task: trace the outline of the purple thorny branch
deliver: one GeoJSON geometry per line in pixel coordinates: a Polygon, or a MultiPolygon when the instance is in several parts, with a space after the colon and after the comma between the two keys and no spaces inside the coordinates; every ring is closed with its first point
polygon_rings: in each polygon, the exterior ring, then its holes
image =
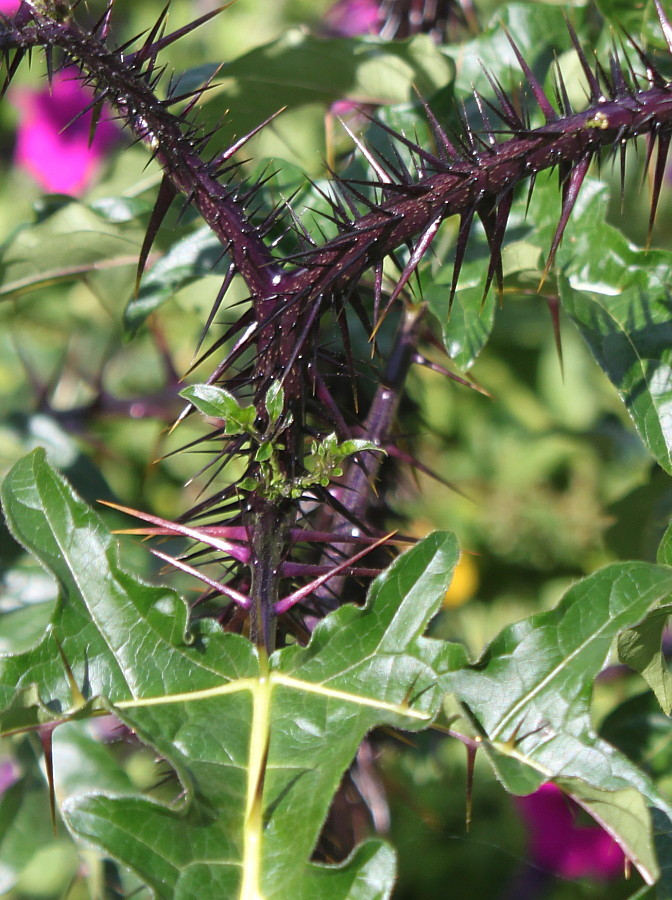
{"type": "MultiPolygon", "coordinates": [[[[558,169],[563,203],[543,274],[548,274],[590,164],[606,149],[624,157],[626,144],[639,135],[648,135],[650,160],[654,158],[650,226],[655,218],[672,130],[672,87],[642,50],[631,41],[646,74],[638,75],[612,55],[608,71],[590,62],[568,25],[588,88],[588,107],[575,113],[558,70],[553,105],[511,39],[528,90],[545,120],[538,128],[490,75],[495,104],[475,95],[482,120],[477,129],[466,124],[458,137],[448,135],[427,104],[423,104],[434,142],[431,150],[387,129],[393,141],[405,146],[415,161],[412,171],[402,165],[400,154],[392,164],[355,139],[376,180],[353,183],[335,176],[328,200],[338,236],[318,244],[294,221],[301,249],[289,257],[274,251],[272,236],[283,211],[279,207],[258,224],[250,211],[261,186],[239,180],[235,154],[265,123],[210,159],[205,157],[212,134],[202,135],[189,116],[210,83],[185,96],[172,89],[163,101],[154,93],[161,73],[156,60],[162,50],[221,11],[216,9],[176,32],[165,34],[165,12],[136,48],[109,46],[112,0],[100,20],[88,31],[79,26],[68,3],[53,2],[50,14],[24,0],[14,17],[0,16],[0,47],[6,66],[5,91],[22,58],[35,47],[44,48],[50,76],[54,48],[80,69],[82,79],[93,87],[94,125],[105,102],[138,139],[148,145],[164,176],[139,257],[139,280],[162,220],[178,193],[197,209],[227,253],[230,267],[207,325],[211,324],[235,273],[245,281],[250,305],[201,358],[222,356],[206,383],[222,385],[253,401],[255,439],[223,424],[205,438],[220,447],[207,467],[218,471],[233,456],[248,458],[244,479],[207,497],[175,523],[129,510],[152,526],[134,531],[145,534],[182,534],[205,548],[174,560],[156,550],[155,554],[205,583],[203,599],[217,597],[225,606],[219,617],[226,627],[241,629],[248,616],[251,638],[268,653],[275,647],[277,618],[301,637],[313,617],[336,605],[345,576],[370,577],[376,571],[355,565],[381,539],[366,521],[383,456],[376,448],[403,456],[392,444],[393,425],[408,371],[414,363],[432,364],[417,349],[424,332],[424,302],[413,298],[409,283],[445,219],[459,216],[450,298],[454,297],[473,221],[481,221],[491,251],[484,287],[503,286],[501,251],[516,186],[553,167],[558,169]],[[342,332],[345,358],[340,371],[354,379],[345,313],[352,309],[374,336],[391,307],[401,306],[396,336],[378,375],[378,386],[360,424],[347,423],[322,368],[320,325],[329,311],[342,332]],[[305,439],[326,433],[325,424],[351,451],[326,481],[305,479],[305,439]],[[234,573],[223,582],[207,576],[201,566],[205,552],[214,551],[234,573]],[[382,264],[405,244],[409,250],[392,286],[382,264]],[[265,480],[261,447],[271,447],[275,490],[265,480]],[[289,556],[300,542],[313,549],[313,564],[289,556]],[[373,295],[374,322],[365,313],[359,292],[373,295]],[[281,409],[271,412],[268,395],[280,388],[281,409]],[[282,580],[302,585],[281,597],[282,580]],[[172,104],[187,103],[179,116],[169,111],[172,104]],[[499,122],[494,130],[486,106],[499,122]]],[[[656,6],[668,48],[672,51],[672,29],[658,0],[656,6]]]]}

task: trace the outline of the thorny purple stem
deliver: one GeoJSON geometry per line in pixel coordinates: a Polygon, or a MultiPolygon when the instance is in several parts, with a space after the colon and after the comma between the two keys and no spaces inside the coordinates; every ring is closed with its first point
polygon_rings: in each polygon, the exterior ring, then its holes
{"type": "MultiPolygon", "coordinates": [[[[394,345],[370,406],[362,430],[368,440],[384,449],[395,421],[406,378],[413,361],[426,309],[424,305],[406,307],[396,335],[394,345]]],[[[349,463],[344,476],[334,488],[333,492],[339,501],[339,512],[334,512],[331,524],[331,530],[335,536],[358,536],[359,528],[352,523],[365,520],[371,494],[371,487],[376,481],[384,458],[383,454],[372,451],[364,451],[349,463]]],[[[335,608],[345,577],[341,576],[333,579],[314,594],[325,608],[335,608]]],[[[321,564],[333,564],[333,550],[326,549],[321,564]]],[[[341,548],[344,555],[349,553],[352,545],[345,545],[341,548]]]]}
{"type": "Polygon", "coordinates": [[[279,598],[279,575],[289,541],[289,533],[294,517],[294,507],[287,503],[271,502],[257,495],[253,495],[246,510],[246,520],[249,524],[251,554],[250,565],[252,576],[250,595],[252,602],[250,609],[250,639],[269,656],[275,647],[275,636],[276,620],[275,607],[279,598]]]}
{"type": "MultiPolygon", "coordinates": [[[[245,192],[222,182],[236,167],[230,161],[233,148],[207,163],[203,157],[208,141],[168,109],[170,101],[160,101],[154,93],[156,56],[176,35],[156,38],[157,30],[137,52],[109,51],[99,37],[82,31],[72,18],[54,21],[24,2],[14,18],[0,17],[0,50],[6,57],[9,81],[20,59],[32,46],[59,47],[97,87],[94,105],[109,101],[137,138],[149,146],[165,175],[155,213],[158,225],[175,193],[182,192],[194,204],[228,253],[250,292],[251,312],[244,335],[210,380],[214,381],[248,349],[256,349],[252,380],[260,430],[268,424],[262,397],[275,379],[283,383],[286,411],[277,463],[288,481],[295,477],[303,459],[304,399],[321,391],[317,375],[313,376],[311,344],[323,310],[334,297],[347,296],[365,270],[378,263],[404,243],[416,239],[410,265],[402,274],[391,299],[398,295],[445,218],[460,215],[453,292],[471,223],[476,214],[486,223],[492,256],[488,280],[499,273],[499,254],[514,185],[558,165],[563,179],[563,209],[548,261],[550,265],[590,161],[604,148],[617,148],[642,133],[659,139],[659,153],[666,149],[672,127],[672,85],[652,71],[645,91],[627,87],[620,74],[605,97],[584,56],[581,61],[590,85],[590,108],[573,114],[562,101],[563,115],[555,112],[521,58],[522,69],[547,123],[530,130],[504,95],[496,89],[508,138],[499,142],[483,117],[487,140],[456,150],[438,125],[434,128],[438,154],[413,146],[421,165],[417,179],[403,173],[380,185],[383,199],[360,216],[343,211],[340,236],[287,260],[276,259],[247,214],[245,192]]],[[[286,555],[297,504],[267,499],[253,492],[245,517],[251,551],[253,640],[270,650],[273,646],[274,614],[280,567],[286,555]]],[[[406,374],[415,355],[422,307],[405,312],[395,347],[363,427],[366,438],[382,445],[388,439],[406,374]]],[[[380,468],[379,454],[366,452],[349,469],[337,488],[341,509],[333,523],[335,533],[346,534],[354,519],[365,517],[370,485],[380,468]]],[[[105,39],[107,28],[100,25],[98,34],[105,39]]]]}

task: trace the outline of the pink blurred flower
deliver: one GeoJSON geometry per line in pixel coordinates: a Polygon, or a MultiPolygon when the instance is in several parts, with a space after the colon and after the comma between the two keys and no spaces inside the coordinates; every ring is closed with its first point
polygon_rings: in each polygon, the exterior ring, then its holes
{"type": "Polygon", "coordinates": [[[91,98],[91,92],[80,85],[75,68],[62,70],[54,74],[51,89],[39,90],[18,89],[11,94],[12,103],[21,111],[15,153],[15,162],[29,172],[46,191],[78,195],[84,191],[93,178],[105,153],[118,138],[119,129],[103,116],[97,126],[93,140],[89,145],[91,115],[90,111],[73,122],[79,112],[87,106],[91,98]]]}
{"type": "Polygon", "coordinates": [[[20,775],[18,767],[14,761],[8,758],[7,758],[0,761],[0,796],[12,786],[19,779],[20,775]]]}
{"type": "Polygon", "coordinates": [[[22,0],[0,0],[0,13],[11,14],[16,12],[22,0]]]}
{"type": "Polygon", "coordinates": [[[528,796],[515,799],[528,831],[529,849],[532,864],[545,871],[567,879],[589,878],[606,881],[623,875],[625,863],[624,852],[611,836],[598,825],[582,826],[576,824],[576,817],[579,807],[554,785],[547,783],[528,796]]]}
{"type": "Polygon", "coordinates": [[[379,19],[378,0],[338,0],[326,13],[324,19],[329,29],[333,34],[343,37],[352,37],[363,34],[378,32],[379,19]]]}

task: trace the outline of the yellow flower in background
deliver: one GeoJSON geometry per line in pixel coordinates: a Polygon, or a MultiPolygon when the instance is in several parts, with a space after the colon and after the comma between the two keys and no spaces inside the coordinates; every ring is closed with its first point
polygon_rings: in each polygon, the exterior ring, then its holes
{"type": "MultiPolygon", "coordinates": [[[[454,571],[453,578],[444,598],[442,605],[443,609],[459,608],[474,596],[479,586],[478,568],[473,554],[462,552],[454,571]]],[[[410,525],[409,532],[413,537],[421,539],[427,536],[434,528],[430,521],[423,519],[418,519],[410,525]]]]}
{"type": "Polygon", "coordinates": [[[455,569],[452,581],[445,595],[442,605],[444,609],[456,608],[461,606],[474,596],[479,584],[478,570],[473,556],[462,553],[455,569]]]}

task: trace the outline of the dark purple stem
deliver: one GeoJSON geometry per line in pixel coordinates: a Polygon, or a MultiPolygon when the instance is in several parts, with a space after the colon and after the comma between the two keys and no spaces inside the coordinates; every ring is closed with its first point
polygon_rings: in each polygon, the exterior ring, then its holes
{"type": "MultiPolygon", "coordinates": [[[[414,359],[425,311],[425,306],[406,307],[396,337],[393,348],[369,409],[362,431],[366,439],[382,448],[388,442],[396,417],[406,378],[414,359]]],[[[333,491],[343,512],[334,512],[330,528],[334,536],[358,536],[359,528],[353,523],[365,521],[372,493],[371,487],[377,480],[384,456],[381,452],[365,451],[349,462],[345,474],[333,491]]],[[[330,609],[340,604],[336,600],[346,576],[336,577],[316,592],[316,597],[322,605],[330,609]]],[[[325,565],[334,560],[326,549],[320,564],[325,565]]],[[[352,545],[345,544],[341,549],[344,554],[350,552],[352,545]]]]}

